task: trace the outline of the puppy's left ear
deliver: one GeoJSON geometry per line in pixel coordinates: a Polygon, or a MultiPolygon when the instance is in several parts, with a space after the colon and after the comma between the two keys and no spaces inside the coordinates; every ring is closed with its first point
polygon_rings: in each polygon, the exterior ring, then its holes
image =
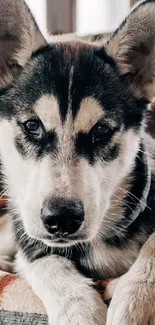
{"type": "Polygon", "coordinates": [[[126,84],[131,90],[135,97],[140,98],[144,98],[150,102],[155,95],[155,1],[150,0],[149,2],[145,0],[138,5],[130,14],[117,31],[113,35],[106,45],[106,49],[109,55],[113,58],[117,65],[120,73],[124,77],[122,78],[126,84]]]}

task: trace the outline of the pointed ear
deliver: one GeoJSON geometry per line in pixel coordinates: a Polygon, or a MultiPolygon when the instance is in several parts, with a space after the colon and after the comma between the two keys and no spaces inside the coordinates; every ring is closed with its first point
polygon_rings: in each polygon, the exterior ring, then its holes
{"type": "Polygon", "coordinates": [[[118,67],[120,73],[123,77],[124,82],[126,82],[128,86],[137,98],[144,98],[150,101],[155,95],[155,1],[151,0],[145,0],[136,7],[134,9],[122,24],[120,27],[113,35],[106,45],[107,52],[115,61],[118,67]]]}
{"type": "Polygon", "coordinates": [[[43,37],[36,24],[36,23],[27,6],[23,0],[0,0],[0,87],[8,84],[12,81],[14,73],[25,64],[33,52],[46,43],[43,37]]]}

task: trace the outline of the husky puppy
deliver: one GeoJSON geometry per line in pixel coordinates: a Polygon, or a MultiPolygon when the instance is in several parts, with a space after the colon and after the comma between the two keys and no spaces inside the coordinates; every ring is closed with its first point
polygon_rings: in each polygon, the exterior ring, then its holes
{"type": "Polygon", "coordinates": [[[0,148],[2,171],[8,191],[9,205],[17,247],[16,270],[30,284],[45,306],[48,316],[50,325],[130,325],[155,324],[155,235],[155,176],[152,161],[145,144],[144,135],[145,112],[148,104],[155,95],[155,0],[144,1],[137,6],[105,45],[78,40],[60,41],[48,43],[41,34],[30,12],[22,0],[0,0],[0,148]],[[121,276],[116,288],[106,319],[106,308],[94,284],[95,280],[121,276]]]}

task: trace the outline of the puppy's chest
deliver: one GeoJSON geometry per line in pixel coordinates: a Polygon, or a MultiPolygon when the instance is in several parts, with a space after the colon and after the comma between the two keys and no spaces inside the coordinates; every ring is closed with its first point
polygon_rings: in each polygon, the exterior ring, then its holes
{"type": "Polygon", "coordinates": [[[77,263],[77,267],[81,269],[82,272],[86,274],[86,275],[95,279],[102,279],[110,277],[116,277],[121,275],[127,272],[136,259],[139,253],[139,246],[132,242],[123,248],[110,247],[109,245],[104,244],[92,246],[88,248],[80,257],[77,263]]]}

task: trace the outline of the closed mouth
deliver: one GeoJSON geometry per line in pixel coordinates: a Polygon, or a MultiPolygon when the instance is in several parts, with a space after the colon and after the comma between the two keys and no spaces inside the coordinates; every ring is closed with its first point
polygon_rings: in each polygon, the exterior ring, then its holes
{"type": "Polygon", "coordinates": [[[56,237],[49,235],[45,235],[47,236],[39,236],[39,239],[42,240],[47,240],[52,242],[59,243],[61,242],[62,244],[62,242],[65,243],[69,241],[70,239],[65,237],[65,236],[60,235],[54,236],[56,237]]]}
{"type": "Polygon", "coordinates": [[[40,236],[39,239],[45,241],[47,241],[50,245],[50,243],[57,244],[69,244],[71,242],[77,242],[86,241],[87,239],[87,237],[85,236],[77,236],[79,235],[67,237],[60,235],[55,237],[48,235],[44,236],[40,236]]]}
{"type": "Polygon", "coordinates": [[[68,242],[68,240],[62,239],[57,239],[59,240],[54,240],[54,242],[60,244],[64,244],[68,242]]]}

